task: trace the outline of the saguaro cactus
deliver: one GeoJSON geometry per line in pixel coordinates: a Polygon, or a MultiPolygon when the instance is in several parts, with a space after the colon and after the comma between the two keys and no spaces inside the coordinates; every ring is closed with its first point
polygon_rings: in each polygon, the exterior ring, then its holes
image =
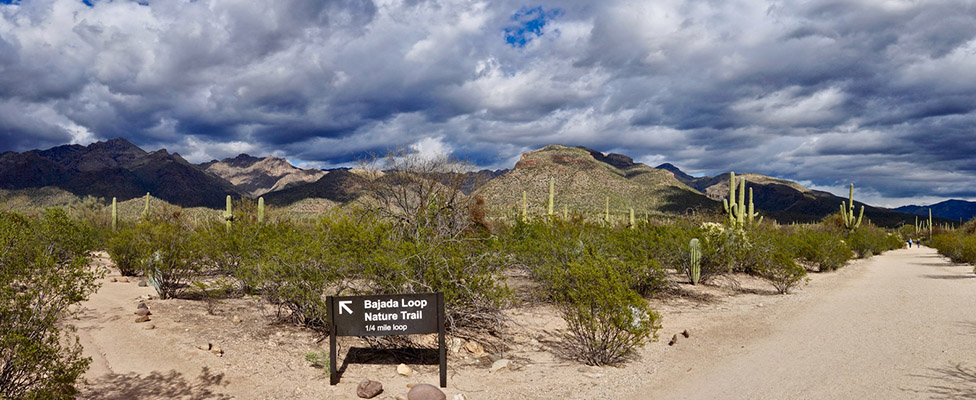
{"type": "Polygon", "coordinates": [[[111,213],[111,219],[112,229],[113,231],[117,230],[118,224],[117,200],[114,196],[112,200],[111,213]]]}
{"type": "Polygon", "coordinates": [[[554,178],[551,176],[549,184],[549,193],[548,204],[547,215],[551,218],[554,214],[554,178]]]}
{"type": "Polygon", "coordinates": [[[690,258],[690,265],[689,274],[693,285],[697,285],[700,281],[701,267],[701,249],[699,240],[696,238],[692,238],[689,244],[690,258]]]}
{"type": "Polygon", "coordinates": [[[263,196],[258,198],[258,206],[257,223],[262,224],[264,220],[265,208],[265,206],[263,196]]]}
{"type": "Polygon", "coordinates": [[[929,208],[929,216],[928,223],[929,233],[929,237],[932,237],[933,233],[933,229],[932,212],[931,208],[929,208]]]}
{"type": "Polygon", "coordinates": [[[862,205],[859,215],[855,219],[854,214],[853,193],[854,183],[850,184],[849,203],[842,202],[841,207],[841,214],[845,227],[852,232],[858,228],[861,223],[864,211],[864,206],[862,205]]]}
{"type": "MultiPolygon", "coordinates": [[[[745,203],[746,181],[744,177],[737,183],[734,172],[730,172],[730,182],[729,184],[730,190],[728,199],[723,199],[723,207],[728,216],[729,225],[735,227],[741,227],[747,224],[752,224],[756,222],[755,217],[759,216],[758,212],[754,211],[753,197],[751,188],[749,188],[749,200],[748,205],[745,203]],[[739,197],[736,199],[737,191],[739,197]],[[738,191],[735,189],[738,185],[738,191]]],[[[757,222],[762,223],[762,216],[757,222]]]]}
{"type": "Polygon", "coordinates": [[[150,194],[151,193],[147,192],[145,198],[145,205],[143,213],[143,218],[149,219],[150,199],[150,194]]]}
{"type": "Polygon", "coordinates": [[[527,223],[528,219],[528,212],[527,199],[527,195],[526,191],[523,191],[522,196],[522,221],[527,223]]]}
{"type": "Polygon", "coordinates": [[[636,229],[635,213],[633,208],[629,208],[629,218],[630,228],[632,229],[636,229]]]}
{"type": "Polygon", "coordinates": [[[229,232],[230,228],[231,230],[233,217],[232,210],[232,199],[230,195],[226,195],[226,210],[223,215],[225,222],[225,227],[229,232]]]}

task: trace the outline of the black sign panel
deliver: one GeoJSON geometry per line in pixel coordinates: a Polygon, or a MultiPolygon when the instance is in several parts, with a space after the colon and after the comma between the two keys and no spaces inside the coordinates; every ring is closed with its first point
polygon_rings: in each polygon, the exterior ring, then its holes
{"type": "Polygon", "coordinates": [[[333,297],[334,307],[334,333],[338,336],[375,336],[438,333],[438,296],[433,294],[411,294],[356,296],[333,297]]]}
{"type": "Polygon", "coordinates": [[[375,336],[437,333],[440,363],[440,387],[446,387],[447,377],[445,334],[444,293],[429,293],[427,294],[400,294],[357,296],[327,297],[327,306],[329,310],[330,344],[330,385],[336,385],[340,379],[337,368],[336,337],[341,336],[375,336]]]}

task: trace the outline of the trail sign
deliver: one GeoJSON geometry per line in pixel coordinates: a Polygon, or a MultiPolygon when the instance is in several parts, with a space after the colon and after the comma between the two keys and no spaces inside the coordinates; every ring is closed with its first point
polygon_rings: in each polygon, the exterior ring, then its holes
{"type": "Polygon", "coordinates": [[[446,387],[446,360],[444,308],[443,293],[438,293],[353,296],[327,296],[327,306],[329,311],[330,343],[330,385],[338,384],[336,344],[336,337],[341,336],[381,336],[438,333],[438,340],[440,360],[440,387],[446,387]]]}

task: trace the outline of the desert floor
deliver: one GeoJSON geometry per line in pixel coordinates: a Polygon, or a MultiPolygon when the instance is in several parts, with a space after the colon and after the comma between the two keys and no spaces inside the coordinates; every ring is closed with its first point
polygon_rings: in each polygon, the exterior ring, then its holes
{"type": "MultiPolygon", "coordinates": [[[[971,266],[952,264],[928,248],[902,249],[852,263],[834,273],[812,274],[810,283],[785,296],[774,294],[769,285],[746,277],[706,286],[679,285],[673,292],[651,301],[663,318],[658,340],[642,348],[638,358],[620,367],[588,367],[555,356],[551,345],[563,326],[555,311],[546,307],[523,307],[510,311],[505,331],[508,348],[503,354],[473,354],[457,339],[449,356],[448,399],[461,392],[467,399],[811,399],[976,398],[976,279],[971,266]],[[492,361],[500,357],[513,360],[509,368],[491,372],[492,361]],[[686,329],[691,334],[687,339],[679,334],[686,329]],[[677,344],[667,344],[678,333],[677,344]]],[[[153,314],[150,322],[134,323],[137,303],[155,291],[137,286],[136,280],[112,282],[118,273],[107,276],[101,289],[82,305],[75,325],[86,354],[94,359],[80,398],[101,399],[356,399],[356,384],[367,378],[382,382],[385,390],[378,399],[405,393],[409,383],[438,383],[438,365],[417,364],[395,352],[346,364],[340,384],[330,387],[327,374],[306,362],[305,353],[326,349],[329,341],[313,331],[273,322],[273,310],[254,299],[225,299],[211,315],[203,301],[146,299],[153,314]],[[415,371],[411,376],[397,375],[396,366],[403,360],[415,371]],[[218,346],[222,355],[205,349],[218,346]]],[[[358,338],[341,338],[340,363],[349,348],[366,347],[358,338]]],[[[421,337],[420,343],[432,343],[433,337],[421,337]]]]}

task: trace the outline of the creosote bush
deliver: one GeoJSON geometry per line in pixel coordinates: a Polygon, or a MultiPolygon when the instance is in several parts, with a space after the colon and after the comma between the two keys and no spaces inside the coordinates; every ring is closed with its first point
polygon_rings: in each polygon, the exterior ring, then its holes
{"type": "Polygon", "coordinates": [[[628,286],[627,279],[619,273],[619,266],[613,266],[616,260],[588,255],[577,261],[571,262],[552,275],[551,294],[568,326],[565,342],[571,357],[590,365],[612,365],[623,361],[646,343],[656,337],[656,331],[659,327],[660,316],[650,309],[644,299],[628,286]]]}
{"type": "Polygon", "coordinates": [[[139,251],[139,262],[140,268],[149,282],[157,291],[161,299],[176,298],[183,294],[201,270],[200,256],[202,243],[198,240],[198,236],[196,232],[186,227],[178,217],[170,218],[156,218],[142,222],[136,227],[138,234],[137,244],[139,251]]]}
{"type": "Polygon", "coordinates": [[[69,307],[86,299],[97,287],[96,280],[99,276],[88,268],[89,252],[93,247],[92,230],[79,222],[71,220],[62,209],[50,209],[38,218],[28,218],[12,213],[0,213],[0,399],[74,399],[76,382],[88,367],[90,359],[83,357],[81,346],[71,333],[73,328],[62,324],[63,319],[73,313],[69,307]]]}
{"type": "Polygon", "coordinates": [[[116,231],[110,233],[105,243],[105,248],[113,262],[123,276],[135,276],[140,272],[138,238],[138,231],[135,226],[123,226],[116,231]]]}

